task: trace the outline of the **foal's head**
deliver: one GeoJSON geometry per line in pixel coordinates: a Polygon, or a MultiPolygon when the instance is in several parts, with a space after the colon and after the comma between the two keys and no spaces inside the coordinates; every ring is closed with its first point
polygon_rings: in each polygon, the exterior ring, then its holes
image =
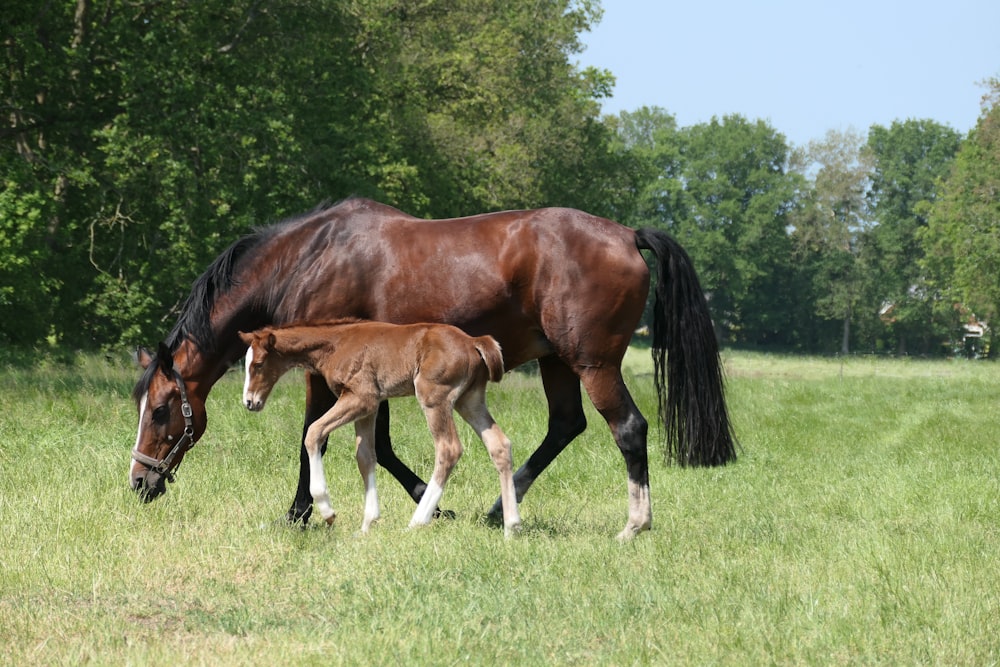
{"type": "Polygon", "coordinates": [[[248,345],[245,362],[245,380],[243,396],[244,405],[251,411],[261,411],[274,385],[290,366],[282,361],[282,356],[275,351],[276,338],[273,332],[264,329],[250,333],[239,332],[239,336],[244,343],[248,345]]]}

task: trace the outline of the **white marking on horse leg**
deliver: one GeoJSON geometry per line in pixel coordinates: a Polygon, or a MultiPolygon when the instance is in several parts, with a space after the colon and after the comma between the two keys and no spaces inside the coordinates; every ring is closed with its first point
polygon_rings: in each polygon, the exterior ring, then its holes
{"type": "MultiPolygon", "coordinates": [[[[139,404],[139,415],[136,441],[133,450],[137,450],[141,441],[143,432],[144,418],[148,401],[148,391],[142,395],[139,404]]],[[[132,488],[135,488],[134,481],[138,477],[138,472],[137,468],[140,464],[132,457],[129,469],[129,483],[132,488]]]]}
{"type": "Polygon", "coordinates": [[[356,441],[356,458],[359,471],[365,488],[364,515],[361,532],[366,534],[373,523],[380,518],[380,512],[376,486],[376,456],[374,446],[374,415],[369,415],[355,421],[356,441]]]}
{"type": "Polygon", "coordinates": [[[500,430],[495,424],[492,430],[500,434],[493,434],[489,437],[497,438],[496,452],[490,450],[498,471],[500,484],[505,537],[509,538],[521,528],[521,521],[512,472],[512,444],[506,436],[500,430]]]}
{"type": "MultiPolygon", "coordinates": [[[[534,482],[535,478],[528,474],[527,463],[524,463],[513,475],[513,480],[515,491],[516,503],[522,502],[524,496],[534,482]]],[[[491,517],[498,518],[502,516],[502,497],[499,496],[487,514],[491,517]]]]}
{"type": "Polygon", "coordinates": [[[443,489],[433,477],[429,481],[408,527],[412,528],[421,525],[426,525],[430,523],[433,517],[434,512],[443,494],[443,489]]]}
{"type": "Polygon", "coordinates": [[[474,424],[490,455],[498,472],[501,492],[499,501],[502,511],[505,537],[509,538],[520,529],[521,523],[513,478],[512,445],[510,441],[486,410],[485,405],[483,405],[484,420],[479,427],[474,424]],[[480,427],[489,424],[485,429],[480,427]]]}
{"type": "Polygon", "coordinates": [[[629,479],[628,483],[629,493],[629,518],[624,529],[616,537],[623,542],[631,539],[640,532],[651,529],[651,505],[649,484],[641,484],[629,479]]]}
{"type": "Polygon", "coordinates": [[[361,529],[362,533],[367,533],[373,523],[380,518],[380,513],[379,504],[376,487],[376,476],[374,468],[366,475],[365,494],[365,503],[363,524],[361,529]]]}
{"type": "Polygon", "coordinates": [[[335,520],[336,514],[331,505],[322,462],[322,456],[318,448],[314,451],[311,451],[309,456],[310,470],[310,492],[321,515],[328,525],[332,524],[335,520]]]}

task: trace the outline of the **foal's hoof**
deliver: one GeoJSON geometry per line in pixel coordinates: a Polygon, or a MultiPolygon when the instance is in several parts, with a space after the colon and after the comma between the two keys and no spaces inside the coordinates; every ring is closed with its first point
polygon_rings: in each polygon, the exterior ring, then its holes
{"type": "Polygon", "coordinates": [[[651,529],[650,523],[636,524],[629,523],[617,536],[618,541],[622,542],[626,542],[630,541],[640,533],[651,529]]]}

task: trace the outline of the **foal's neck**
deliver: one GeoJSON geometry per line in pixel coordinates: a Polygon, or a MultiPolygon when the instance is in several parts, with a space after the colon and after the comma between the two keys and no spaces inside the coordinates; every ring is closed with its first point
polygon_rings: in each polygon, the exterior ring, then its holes
{"type": "Polygon", "coordinates": [[[274,351],[281,355],[285,364],[289,367],[295,366],[318,372],[321,360],[328,356],[331,350],[337,346],[338,337],[334,328],[322,327],[293,327],[275,331],[275,340],[274,351]]]}

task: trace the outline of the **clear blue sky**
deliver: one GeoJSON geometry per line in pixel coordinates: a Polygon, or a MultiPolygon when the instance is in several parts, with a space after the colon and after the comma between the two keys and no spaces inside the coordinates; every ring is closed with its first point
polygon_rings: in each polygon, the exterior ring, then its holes
{"type": "Polygon", "coordinates": [[[893,120],[932,119],[964,133],[976,125],[985,88],[978,82],[1000,75],[1000,0],[956,0],[933,2],[926,0],[841,0],[834,2],[803,0],[603,0],[604,16],[594,30],[580,36],[587,49],[576,57],[581,65],[609,69],[617,78],[613,98],[604,101],[603,113],[632,111],[642,106],[660,106],[675,115],[680,126],[688,126],[733,113],[767,121],[796,146],[823,137],[828,130],[854,129],[864,135],[872,124],[890,125],[893,120]]]}

